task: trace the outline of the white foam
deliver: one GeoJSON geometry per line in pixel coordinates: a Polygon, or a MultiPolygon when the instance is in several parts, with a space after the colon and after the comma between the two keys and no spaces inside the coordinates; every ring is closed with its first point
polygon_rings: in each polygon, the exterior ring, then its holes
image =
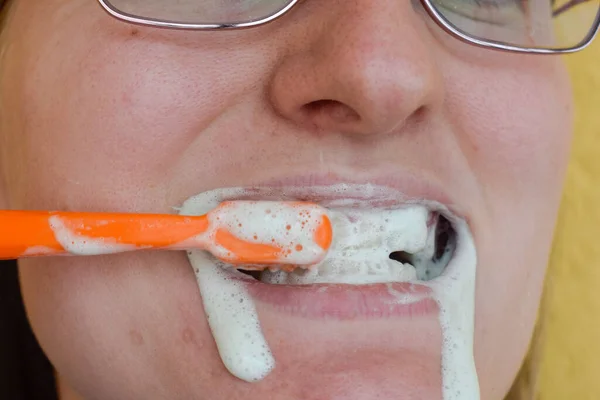
{"type": "Polygon", "coordinates": [[[25,252],[23,252],[22,256],[34,256],[49,255],[53,254],[57,252],[58,251],[54,249],[49,247],[43,246],[33,246],[28,248],[27,248],[25,252]]]}
{"type": "Polygon", "coordinates": [[[109,238],[103,239],[91,238],[78,234],[65,226],[60,216],[54,215],[49,218],[49,224],[54,234],[56,239],[63,248],[68,252],[75,255],[86,256],[95,255],[110,254],[135,250],[138,248],[134,245],[120,244],[113,239],[109,238]]]}
{"type": "Polygon", "coordinates": [[[214,265],[202,251],[191,251],[189,255],[190,262],[194,268],[201,293],[207,319],[223,363],[232,375],[249,382],[259,381],[268,375],[275,366],[275,361],[261,329],[254,303],[243,284],[227,277],[224,270],[214,265]]]}
{"type": "Polygon", "coordinates": [[[454,226],[457,231],[458,242],[452,260],[442,276],[425,283],[432,291],[440,309],[439,317],[443,335],[442,352],[442,376],[443,386],[442,391],[444,400],[478,400],[480,396],[478,379],[474,361],[473,349],[475,302],[476,252],[473,239],[468,227],[464,221],[454,221],[454,226]]]}
{"type": "Polygon", "coordinates": [[[416,269],[412,266],[389,259],[389,254],[395,251],[415,253],[424,249],[428,242],[428,234],[427,221],[430,213],[426,207],[419,205],[411,205],[400,208],[392,209],[364,209],[348,208],[328,209],[333,228],[333,239],[329,252],[324,260],[308,270],[297,270],[287,273],[282,271],[265,273],[261,278],[264,282],[283,284],[344,283],[353,284],[380,283],[416,280],[416,269]]]}
{"type": "MultiPolygon", "coordinates": [[[[439,317],[443,335],[442,352],[442,391],[444,400],[476,400],[480,398],[478,381],[473,355],[474,313],[476,254],[472,237],[466,224],[462,221],[453,221],[459,236],[453,259],[442,276],[425,283],[431,289],[440,309],[439,317]]],[[[232,279],[203,252],[191,252],[190,257],[204,302],[204,307],[221,357],[225,365],[232,374],[247,381],[255,381],[267,376],[276,365],[262,332],[253,301],[242,284],[232,279]]],[[[317,195],[335,192],[340,196],[373,198],[402,201],[402,196],[372,185],[338,185],[325,187],[277,189],[277,200],[295,200],[308,190],[317,195]]],[[[269,188],[246,191],[240,188],[213,190],[189,199],[180,210],[184,215],[203,215],[224,200],[251,195],[267,201],[273,194],[269,188]]],[[[431,236],[422,237],[422,220],[422,207],[409,207],[395,224],[414,217],[413,223],[403,226],[416,236],[397,236],[395,240],[370,243],[369,246],[387,246],[386,249],[399,250],[395,246],[403,245],[431,252],[431,236]],[[419,238],[413,242],[409,242],[415,237],[419,238]]],[[[280,271],[271,273],[273,282],[284,282],[290,279],[306,282],[302,274],[315,276],[309,278],[326,280],[327,271],[336,273],[335,263],[324,262],[319,271],[300,272],[300,277],[294,278],[295,273],[288,274],[280,271]]],[[[363,282],[353,281],[348,283],[368,283],[368,267],[378,268],[374,262],[366,265],[362,262],[354,265],[363,275],[363,282]]],[[[341,199],[322,204],[329,207],[340,207],[355,206],[361,201],[341,199]]],[[[363,249],[363,255],[367,261],[368,243],[364,241],[359,244],[363,249]]],[[[405,272],[410,279],[415,278],[395,263],[399,277],[405,272]]],[[[341,236],[336,232],[334,223],[334,241],[341,236]]],[[[356,255],[347,250],[348,260],[356,255]]],[[[360,240],[348,234],[346,240],[360,240]]],[[[413,301],[399,296],[398,301],[413,301]]],[[[373,218],[377,219],[378,212],[373,211],[373,218]]],[[[364,235],[365,231],[359,230],[358,234],[364,235]]]]}
{"type": "MultiPolygon", "coordinates": [[[[216,234],[217,230],[223,228],[238,238],[246,242],[269,245],[275,245],[282,249],[281,262],[300,265],[311,265],[321,261],[325,255],[325,250],[318,245],[314,239],[315,232],[321,225],[326,214],[326,210],[315,204],[291,204],[278,202],[258,201],[246,201],[244,202],[228,202],[208,214],[209,222],[209,229],[204,235],[210,236],[216,234]]],[[[215,240],[206,241],[213,245],[210,250],[213,255],[221,259],[229,259],[236,257],[229,249],[215,245],[215,240]]]]}
{"type": "Polygon", "coordinates": [[[317,268],[308,270],[295,270],[291,272],[279,271],[266,271],[261,274],[261,281],[272,284],[293,285],[302,285],[322,283],[357,284],[368,284],[413,281],[416,280],[416,271],[414,267],[408,264],[402,264],[396,261],[388,259],[383,261],[363,262],[348,261],[344,263],[340,262],[336,262],[334,267],[325,267],[328,261],[325,261],[321,268],[317,268]]]}
{"type": "MultiPolygon", "coordinates": [[[[193,251],[188,253],[190,262],[194,270],[202,298],[204,308],[210,328],[216,343],[222,362],[231,374],[245,381],[252,382],[260,380],[267,376],[275,366],[275,361],[261,329],[260,324],[253,300],[244,286],[240,283],[228,277],[223,270],[214,263],[204,251],[193,251]]],[[[185,202],[180,212],[184,215],[203,215],[216,207],[220,203],[213,191],[204,195],[197,196],[185,202]]]]}

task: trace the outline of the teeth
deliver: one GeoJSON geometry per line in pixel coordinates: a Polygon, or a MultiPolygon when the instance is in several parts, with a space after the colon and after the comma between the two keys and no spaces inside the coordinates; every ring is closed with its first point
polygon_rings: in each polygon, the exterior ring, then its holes
{"type": "Polygon", "coordinates": [[[417,276],[415,268],[409,264],[404,264],[391,260],[387,260],[380,262],[366,263],[350,262],[346,263],[343,269],[338,264],[338,268],[317,268],[309,270],[297,269],[291,272],[279,271],[264,271],[261,275],[260,280],[265,283],[276,284],[300,285],[304,284],[327,283],[362,284],[375,283],[386,283],[408,281],[416,280],[417,276]]]}
{"type": "MultiPolygon", "coordinates": [[[[454,233],[447,219],[432,214],[426,207],[419,205],[412,205],[403,208],[390,210],[356,209],[340,209],[330,210],[329,214],[334,230],[333,241],[327,259],[309,269],[292,268],[288,265],[278,265],[270,267],[259,274],[260,281],[272,284],[302,285],[320,283],[336,283],[359,284],[396,282],[433,279],[441,274],[452,256],[455,243],[454,233]],[[433,216],[434,222],[428,226],[428,222],[433,216]]],[[[250,270],[253,266],[244,266],[250,270]]]]}
{"type": "MultiPolygon", "coordinates": [[[[395,251],[403,251],[413,253],[421,251],[426,247],[428,235],[427,222],[430,212],[423,206],[412,206],[404,208],[389,210],[339,209],[330,212],[330,218],[334,227],[334,239],[330,253],[333,258],[350,258],[355,260],[357,256],[365,257],[369,251],[381,256],[383,250],[390,252],[395,251]]],[[[376,258],[385,259],[387,256],[376,258]]]]}
{"type": "Polygon", "coordinates": [[[334,229],[333,242],[326,260],[308,270],[298,269],[290,272],[278,271],[264,271],[260,278],[263,282],[275,284],[293,284],[340,283],[359,284],[408,281],[417,279],[417,272],[412,265],[391,260],[389,254],[397,250],[413,253],[426,250],[428,242],[428,231],[427,222],[431,212],[423,206],[414,205],[398,209],[359,209],[351,208],[330,210],[329,215],[334,229]]]}

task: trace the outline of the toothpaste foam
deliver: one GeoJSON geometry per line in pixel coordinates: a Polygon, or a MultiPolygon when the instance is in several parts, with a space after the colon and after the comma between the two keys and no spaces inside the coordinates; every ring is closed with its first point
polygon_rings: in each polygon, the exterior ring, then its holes
{"type": "Polygon", "coordinates": [[[59,216],[54,215],[49,218],[49,224],[54,233],[56,239],[65,250],[71,254],[83,256],[107,254],[130,251],[138,249],[135,245],[123,244],[116,243],[115,239],[106,239],[90,238],[79,234],[73,231],[66,226],[59,216]]]}
{"type": "Polygon", "coordinates": [[[398,282],[416,280],[416,271],[413,265],[400,263],[389,258],[389,254],[395,251],[405,251],[411,253],[422,251],[428,243],[428,231],[427,222],[430,210],[420,205],[409,205],[398,209],[371,209],[339,208],[327,210],[333,227],[333,240],[329,251],[324,261],[307,270],[297,269],[289,273],[284,271],[265,272],[261,279],[267,283],[290,284],[338,283],[355,284],[398,282]]]}
{"type": "MultiPolygon", "coordinates": [[[[267,342],[262,332],[253,300],[242,283],[228,277],[223,269],[218,266],[211,260],[209,255],[202,251],[193,251],[188,253],[189,259],[195,273],[203,302],[205,313],[223,363],[230,373],[240,379],[250,382],[259,381],[268,375],[275,366],[275,361],[267,342]]],[[[185,203],[179,213],[185,215],[201,215],[205,214],[218,206],[219,202],[213,193],[194,197],[185,203]]]]}
{"type": "MultiPolygon", "coordinates": [[[[480,396],[478,380],[473,355],[476,253],[472,237],[465,222],[455,221],[458,237],[458,241],[453,259],[443,275],[431,281],[420,283],[430,287],[440,309],[440,321],[443,336],[442,351],[442,391],[444,400],[478,400],[480,396]]],[[[253,300],[242,284],[232,279],[203,252],[191,252],[189,258],[196,274],[208,320],[220,354],[225,365],[234,376],[250,382],[262,379],[274,368],[275,362],[262,332],[253,300]]],[[[267,189],[246,190],[239,188],[216,190],[191,198],[184,205],[180,213],[187,215],[201,215],[216,207],[221,200],[239,197],[250,194],[267,201],[272,193],[267,189]]],[[[382,231],[376,239],[372,229],[359,226],[359,231],[350,231],[343,235],[345,242],[331,245],[341,249],[354,240],[364,240],[359,247],[363,247],[364,261],[368,260],[368,247],[385,245],[391,248],[400,245],[401,235],[386,243],[381,242],[382,231]],[[376,241],[367,245],[368,239],[354,237],[365,235],[376,241]]],[[[414,218],[412,224],[406,224],[403,229],[413,232],[414,237],[405,237],[403,244],[414,249],[430,246],[431,242],[426,233],[424,245],[421,231],[414,228],[422,225],[422,208],[412,207],[404,209],[406,221],[414,218]],[[409,242],[415,237],[419,237],[413,242],[409,242]]],[[[312,188],[314,193],[331,193],[334,189],[342,196],[352,197],[358,194],[367,197],[376,197],[380,190],[374,185],[337,185],[312,188]]],[[[307,189],[289,188],[287,200],[295,200],[302,197],[297,194],[307,189]]],[[[274,282],[290,279],[294,272],[284,275],[279,272],[272,272],[274,282]]],[[[330,207],[346,207],[350,201],[340,199],[324,205],[330,207]]],[[[346,255],[350,260],[357,254],[351,254],[354,249],[346,248],[346,255]]],[[[321,266],[323,273],[334,264],[330,261],[321,266]]],[[[400,201],[403,196],[399,195],[381,199],[400,201]]],[[[378,211],[370,211],[375,222],[380,217],[378,211]]],[[[362,262],[356,268],[365,268],[362,262]]],[[[301,275],[298,282],[305,280],[301,275]]],[[[342,249],[338,256],[344,256],[342,249]]],[[[395,223],[402,223],[399,218],[395,223]]],[[[355,281],[348,283],[362,283],[355,281]]]]}
{"type": "Polygon", "coordinates": [[[440,309],[439,317],[443,335],[442,350],[442,376],[443,386],[442,391],[444,400],[478,400],[480,396],[478,379],[474,361],[473,349],[474,327],[475,293],[476,261],[476,253],[472,236],[465,222],[461,221],[454,221],[458,240],[453,259],[443,275],[424,284],[431,288],[440,309]]]}

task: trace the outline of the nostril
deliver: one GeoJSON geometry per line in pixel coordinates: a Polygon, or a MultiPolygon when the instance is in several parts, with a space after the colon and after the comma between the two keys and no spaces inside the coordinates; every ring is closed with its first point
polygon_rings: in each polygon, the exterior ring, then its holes
{"type": "Polygon", "coordinates": [[[326,118],[338,123],[348,123],[360,121],[361,117],[354,109],[343,103],[335,100],[319,100],[308,103],[303,106],[303,111],[309,119],[319,119],[326,118]]]}

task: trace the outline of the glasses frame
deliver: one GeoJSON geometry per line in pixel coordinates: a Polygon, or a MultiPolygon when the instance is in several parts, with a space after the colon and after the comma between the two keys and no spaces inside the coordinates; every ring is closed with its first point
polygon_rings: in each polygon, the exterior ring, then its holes
{"type": "MultiPolygon", "coordinates": [[[[564,54],[577,52],[587,47],[594,39],[600,30],[600,6],[593,24],[587,36],[576,46],[568,48],[546,48],[515,46],[496,41],[484,40],[471,36],[460,31],[440,13],[433,4],[433,0],[419,0],[428,14],[440,28],[452,36],[466,43],[484,48],[514,53],[543,54],[564,54]]],[[[222,30],[245,29],[261,26],[279,18],[296,6],[301,0],[289,0],[289,4],[277,12],[261,19],[247,22],[224,24],[204,24],[172,22],[149,18],[141,18],[121,12],[113,7],[107,0],[97,0],[105,11],[113,17],[128,23],[159,28],[183,30],[222,30]]]]}

